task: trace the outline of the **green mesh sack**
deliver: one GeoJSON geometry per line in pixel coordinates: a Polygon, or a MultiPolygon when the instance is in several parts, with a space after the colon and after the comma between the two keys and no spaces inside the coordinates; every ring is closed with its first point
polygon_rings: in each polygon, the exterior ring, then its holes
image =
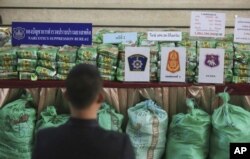
{"type": "Polygon", "coordinates": [[[228,93],[224,92],[225,93],[219,93],[218,96],[223,100],[223,104],[218,108],[214,110],[212,117],[212,125],[213,127],[210,142],[211,140],[210,147],[210,159],[229,159],[229,147],[230,143],[235,143],[233,142],[241,143],[245,143],[250,142],[250,112],[249,112],[238,106],[233,105],[228,103],[230,99],[230,97],[228,93]]]}
{"type": "Polygon", "coordinates": [[[98,112],[98,122],[100,126],[101,127],[107,130],[110,130],[122,132],[121,126],[123,121],[124,117],[123,115],[116,112],[114,108],[113,108],[109,105],[107,103],[103,103],[99,111],[98,112]]]}
{"type": "Polygon", "coordinates": [[[14,101],[4,106],[0,109],[0,158],[3,159],[30,159],[32,150],[33,138],[34,126],[35,128],[36,113],[35,108],[34,110],[32,101],[33,102],[32,98],[30,94],[25,94],[27,95],[22,95],[20,99],[14,101]]]}
{"type": "Polygon", "coordinates": [[[147,100],[142,102],[135,105],[135,106],[128,109],[128,115],[129,119],[128,124],[126,130],[126,132],[129,136],[133,146],[136,155],[136,159],[161,159],[166,149],[165,148],[167,131],[168,123],[168,117],[167,112],[162,109],[162,108],[158,106],[151,100],[147,100]]]}
{"type": "Polygon", "coordinates": [[[56,110],[54,106],[49,106],[45,108],[46,109],[42,111],[40,115],[41,117],[37,122],[36,127],[36,131],[37,131],[44,128],[55,127],[59,126],[67,122],[65,121],[68,121],[69,117],[70,116],[65,114],[59,115],[58,115],[56,110]]]}
{"type": "Polygon", "coordinates": [[[208,155],[209,147],[209,139],[211,122],[209,114],[208,114],[202,110],[194,108],[194,102],[190,99],[186,99],[186,103],[190,111],[186,114],[181,113],[173,116],[173,118],[169,128],[169,132],[167,146],[166,158],[169,159],[206,159],[208,155]]]}

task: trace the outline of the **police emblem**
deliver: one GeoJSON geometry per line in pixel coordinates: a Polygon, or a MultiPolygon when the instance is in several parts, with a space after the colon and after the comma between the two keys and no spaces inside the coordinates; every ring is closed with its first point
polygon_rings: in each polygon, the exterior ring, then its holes
{"type": "Polygon", "coordinates": [[[213,67],[219,66],[220,62],[219,64],[219,55],[208,54],[210,55],[206,55],[205,64],[207,66],[212,68],[213,67]]]}
{"type": "Polygon", "coordinates": [[[180,66],[179,53],[177,51],[173,50],[170,52],[169,53],[167,61],[167,65],[166,70],[172,73],[174,73],[180,71],[180,66]]]}
{"type": "Polygon", "coordinates": [[[128,60],[130,71],[144,71],[145,69],[148,58],[146,56],[139,54],[134,54],[136,55],[132,55],[128,57],[128,60]]]}
{"type": "Polygon", "coordinates": [[[14,38],[18,40],[24,39],[25,37],[25,28],[19,27],[15,27],[17,28],[13,28],[13,38],[14,38]]]}

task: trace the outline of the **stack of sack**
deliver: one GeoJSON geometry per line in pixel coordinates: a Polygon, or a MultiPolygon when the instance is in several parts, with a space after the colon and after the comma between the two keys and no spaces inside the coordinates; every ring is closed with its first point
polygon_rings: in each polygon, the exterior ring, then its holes
{"type": "Polygon", "coordinates": [[[222,99],[223,103],[220,107],[214,110],[212,117],[212,126],[213,126],[211,135],[210,152],[210,159],[229,159],[230,150],[230,143],[249,143],[250,141],[250,112],[249,112],[238,106],[233,105],[228,103],[230,99],[230,97],[228,93],[224,92],[225,93],[219,93],[218,96],[222,99]]]}
{"type": "Polygon", "coordinates": [[[157,105],[151,100],[146,100],[146,101],[136,104],[135,106],[128,109],[128,115],[129,119],[128,124],[126,130],[126,132],[129,136],[136,155],[136,159],[148,159],[146,158],[155,159],[162,159],[163,155],[165,151],[166,139],[168,123],[168,117],[167,112],[157,105]]]}
{"type": "Polygon", "coordinates": [[[189,38],[189,34],[184,32],[183,32],[182,36],[182,41],[178,42],[177,43],[177,47],[185,47],[186,49],[186,81],[189,82],[194,82],[196,81],[196,77],[197,75],[195,71],[196,71],[198,64],[197,56],[196,41],[189,38]]]}
{"type": "Polygon", "coordinates": [[[96,67],[97,63],[96,65],[97,57],[97,46],[85,46],[83,45],[78,49],[77,54],[77,59],[76,64],[82,64],[80,63],[95,65],[96,67]]]}
{"type": "Polygon", "coordinates": [[[30,94],[25,94],[21,96],[21,98],[3,106],[0,110],[0,158],[3,159],[20,159],[18,158],[25,159],[31,159],[33,141],[33,137],[35,125],[36,117],[36,112],[34,107],[32,98],[30,94]]]}
{"type": "Polygon", "coordinates": [[[250,45],[244,44],[234,44],[235,50],[234,62],[234,66],[233,75],[234,73],[233,79],[233,83],[250,83],[250,45]]]}
{"type": "Polygon", "coordinates": [[[38,79],[45,80],[54,79],[56,74],[56,54],[57,56],[58,49],[57,47],[49,46],[42,46],[38,51],[38,64],[36,70],[37,76],[38,74],[38,79]]]}
{"type": "Polygon", "coordinates": [[[100,73],[103,80],[107,80],[112,81],[115,79],[116,68],[118,59],[118,47],[114,45],[110,44],[102,44],[97,47],[98,57],[97,65],[100,73]]]}
{"type": "Polygon", "coordinates": [[[145,32],[141,32],[143,33],[139,33],[139,47],[150,47],[150,81],[157,81],[158,79],[158,61],[159,57],[158,59],[159,51],[159,45],[158,41],[149,41],[147,38],[147,33],[145,32]]]}
{"type": "Polygon", "coordinates": [[[216,48],[221,48],[225,50],[224,63],[224,81],[227,82],[232,82],[233,74],[232,67],[233,69],[233,61],[234,53],[233,42],[229,41],[219,41],[218,43],[217,41],[216,48]]]}
{"type": "Polygon", "coordinates": [[[19,79],[22,80],[31,80],[31,77],[35,75],[36,68],[37,64],[37,54],[39,46],[33,45],[21,45],[17,50],[18,63],[17,64],[17,71],[19,71],[19,79]]]}
{"type": "Polygon", "coordinates": [[[100,110],[98,111],[98,115],[97,119],[100,126],[101,127],[106,130],[110,130],[115,131],[122,132],[122,130],[121,128],[124,117],[123,115],[116,112],[114,108],[106,103],[103,103],[101,106],[100,110]]]}
{"type": "Polygon", "coordinates": [[[36,126],[36,132],[37,132],[42,129],[52,127],[57,127],[67,122],[69,118],[69,115],[63,114],[58,115],[55,107],[53,106],[49,106],[47,107],[42,111],[40,115],[40,119],[37,121],[36,126]]]}
{"type": "Polygon", "coordinates": [[[8,47],[1,47],[0,50],[0,79],[16,79],[18,78],[17,65],[17,61],[16,48],[8,47]]]}
{"type": "Polygon", "coordinates": [[[56,79],[60,80],[64,80],[68,77],[67,76],[70,71],[75,65],[76,60],[77,48],[75,47],[64,45],[66,46],[61,47],[58,52],[57,55],[57,70],[56,79]]]}
{"type": "Polygon", "coordinates": [[[211,120],[209,114],[203,111],[204,110],[196,109],[195,106],[194,102],[192,99],[188,99],[187,98],[186,103],[188,107],[188,113],[186,114],[181,113],[173,116],[172,121],[169,128],[168,137],[166,156],[166,159],[180,159],[184,158],[191,159],[207,159],[209,150],[209,139],[211,124],[211,120]]]}

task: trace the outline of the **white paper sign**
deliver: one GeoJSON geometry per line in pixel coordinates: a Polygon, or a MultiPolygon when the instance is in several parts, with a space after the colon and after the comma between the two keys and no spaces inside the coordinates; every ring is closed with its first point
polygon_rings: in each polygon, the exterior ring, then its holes
{"type": "Polygon", "coordinates": [[[126,33],[108,33],[103,35],[103,41],[104,45],[106,43],[114,43],[112,44],[119,43],[130,43],[128,42],[135,43],[133,42],[137,41],[137,32],[128,32],[126,33]]]}
{"type": "Polygon", "coordinates": [[[151,31],[153,32],[148,32],[147,37],[148,40],[153,41],[181,41],[182,39],[182,34],[181,32],[167,31],[163,32],[157,31],[151,31]]]}
{"type": "Polygon", "coordinates": [[[197,12],[195,11],[191,13],[191,21],[190,32],[190,36],[201,37],[207,37],[220,38],[224,37],[225,33],[225,15],[224,13],[206,12],[197,12]]]}
{"type": "Polygon", "coordinates": [[[179,48],[171,47],[162,47],[161,56],[161,75],[160,80],[164,82],[185,82],[186,63],[186,48],[178,47],[179,48]]]}
{"type": "Polygon", "coordinates": [[[132,81],[137,82],[150,81],[150,48],[148,47],[126,47],[125,50],[125,81],[132,81]]]}
{"type": "Polygon", "coordinates": [[[224,49],[216,49],[200,48],[199,63],[199,67],[198,82],[201,83],[223,83],[224,77],[224,53],[225,53],[224,49]]]}
{"type": "Polygon", "coordinates": [[[238,17],[236,18],[235,19],[234,39],[234,42],[245,43],[250,43],[250,18],[246,18],[238,17]]]}

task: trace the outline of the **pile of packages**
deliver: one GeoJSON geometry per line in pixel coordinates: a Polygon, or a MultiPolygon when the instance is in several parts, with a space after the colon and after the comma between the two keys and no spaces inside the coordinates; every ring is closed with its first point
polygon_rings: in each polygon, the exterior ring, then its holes
{"type": "Polygon", "coordinates": [[[233,74],[232,70],[233,66],[233,60],[234,54],[233,43],[230,41],[219,41],[218,43],[217,41],[216,48],[221,48],[225,50],[224,59],[224,81],[227,82],[232,82],[233,74]]]}
{"type": "Polygon", "coordinates": [[[17,65],[17,61],[16,48],[8,47],[1,47],[0,50],[0,79],[18,79],[17,65]]]}
{"type": "Polygon", "coordinates": [[[141,33],[139,33],[139,44],[138,42],[139,47],[150,47],[150,81],[157,81],[158,79],[158,61],[159,45],[158,41],[151,41],[147,40],[147,33],[143,32],[141,33]]]}
{"type": "Polygon", "coordinates": [[[183,32],[182,37],[183,35],[182,40],[183,41],[177,42],[177,47],[185,47],[186,49],[186,81],[189,82],[194,82],[196,81],[196,77],[198,73],[196,73],[198,63],[197,52],[196,45],[196,41],[194,40],[189,39],[189,34],[183,32]]]}
{"type": "Polygon", "coordinates": [[[57,70],[56,79],[60,80],[64,80],[66,79],[68,74],[73,67],[75,66],[76,62],[76,60],[77,48],[75,47],[64,45],[66,46],[61,47],[58,52],[57,55],[57,70]]]}
{"type": "Polygon", "coordinates": [[[38,62],[36,70],[36,74],[38,75],[38,79],[45,80],[47,80],[54,79],[56,74],[56,57],[58,50],[58,48],[57,47],[49,46],[42,46],[38,51],[38,62]]]}
{"type": "Polygon", "coordinates": [[[134,41],[126,41],[116,44],[103,44],[103,35],[109,33],[120,33],[110,30],[102,29],[92,36],[93,44],[92,46],[82,46],[79,48],[71,46],[63,46],[59,48],[52,46],[22,45],[18,47],[13,47],[11,46],[9,29],[4,28],[0,28],[0,79],[15,79],[19,78],[21,80],[53,80],[51,79],[65,80],[70,70],[77,64],[85,63],[87,64],[97,65],[103,79],[113,81],[115,80],[120,81],[125,81],[125,47],[150,47],[150,81],[159,81],[160,77],[161,57],[161,47],[185,47],[187,52],[186,71],[186,81],[191,83],[193,82],[197,82],[198,72],[198,65],[200,48],[220,48],[225,49],[224,76],[224,82],[243,83],[250,83],[250,45],[244,44],[233,43],[233,34],[228,34],[222,39],[194,39],[185,32],[182,33],[182,41],[177,42],[155,41],[149,41],[146,32],[138,32],[138,38],[134,41]]]}
{"type": "Polygon", "coordinates": [[[234,67],[233,74],[234,74],[233,78],[233,82],[236,83],[250,83],[250,45],[242,44],[234,44],[235,50],[234,63],[234,67]]]}
{"type": "Polygon", "coordinates": [[[18,59],[17,66],[17,70],[19,73],[19,79],[22,80],[31,80],[31,77],[34,76],[35,72],[36,72],[37,60],[37,53],[39,48],[38,47],[40,46],[32,45],[21,45],[16,51],[18,59]]]}
{"type": "Polygon", "coordinates": [[[89,64],[96,65],[97,55],[97,47],[96,45],[90,46],[85,46],[83,45],[78,49],[77,54],[77,59],[76,64],[82,64],[80,63],[89,64]]]}
{"type": "Polygon", "coordinates": [[[114,45],[110,44],[100,44],[97,48],[98,56],[97,65],[100,73],[103,80],[106,80],[113,81],[115,78],[116,71],[118,58],[118,47],[114,45]]]}

